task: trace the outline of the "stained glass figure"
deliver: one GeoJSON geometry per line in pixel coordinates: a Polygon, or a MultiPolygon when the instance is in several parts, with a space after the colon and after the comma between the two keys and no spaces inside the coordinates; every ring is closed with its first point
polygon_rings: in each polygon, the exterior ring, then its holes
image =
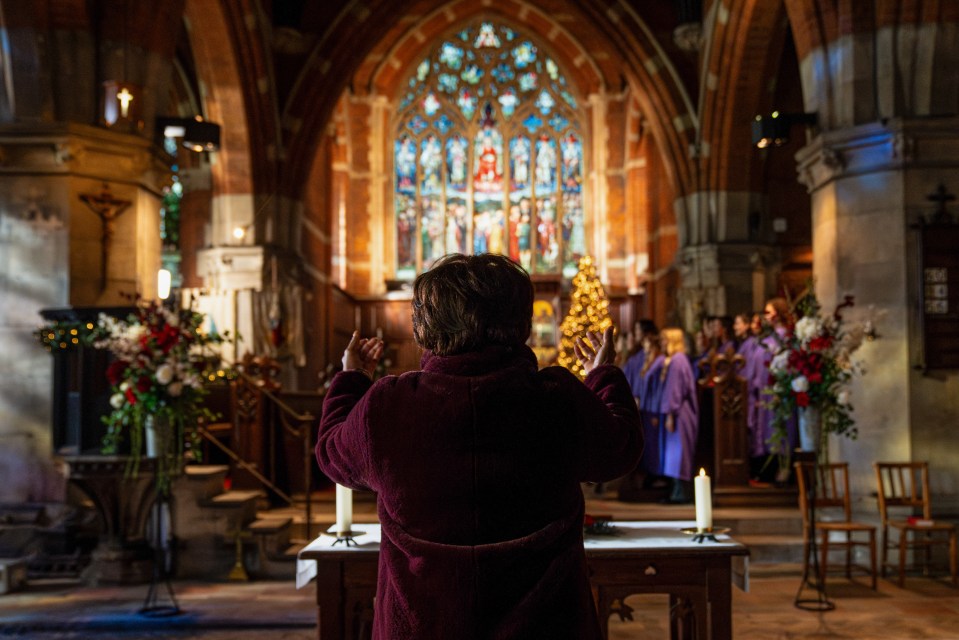
{"type": "Polygon", "coordinates": [[[477,105],[477,99],[468,89],[463,88],[460,92],[457,102],[460,109],[468,121],[471,120],[477,105]]]}
{"type": "Polygon", "coordinates": [[[518,69],[524,69],[535,61],[536,57],[536,48],[531,42],[526,41],[513,49],[512,53],[515,65],[518,69]]]}
{"type": "Polygon", "coordinates": [[[476,85],[480,80],[484,73],[480,67],[474,64],[470,64],[463,70],[460,76],[467,84],[476,85]]]}
{"type": "Polygon", "coordinates": [[[538,193],[545,193],[555,191],[556,162],[557,161],[555,141],[543,135],[536,143],[535,180],[536,188],[538,193]]]}
{"type": "Polygon", "coordinates": [[[532,91],[536,88],[538,77],[536,73],[532,72],[523,73],[519,78],[520,89],[524,92],[532,91]]]}
{"type": "Polygon", "coordinates": [[[582,194],[579,192],[563,191],[563,227],[562,234],[564,251],[563,262],[563,273],[565,277],[572,277],[577,273],[579,260],[586,254],[584,222],[583,217],[582,194]]]}
{"type": "Polygon", "coordinates": [[[498,48],[501,44],[499,37],[496,35],[494,27],[492,23],[482,23],[479,33],[473,45],[477,48],[487,47],[498,48]]]}
{"type": "Polygon", "coordinates": [[[547,57],[545,61],[546,67],[547,72],[550,78],[555,81],[559,78],[559,70],[557,65],[551,58],[547,57]]]}
{"type": "Polygon", "coordinates": [[[449,252],[467,253],[469,226],[469,219],[465,197],[452,197],[448,196],[446,218],[446,236],[445,249],[449,252]]]}
{"type": "Polygon", "coordinates": [[[416,272],[415,238],[416,232],[416,200],[413,195],[397,194],[395,198],[397,253],[398,270],[405,274],[400,277],[408,277],[415,276],[416,272]]]}
{"type": "Polygon", "coordinates": [[[440,74],[438,77],[438,81],[439,89],[445,93],[452,94],[456,92],[458,85],[458,78],[456,75],[448,74],[440,74]]]}
{"type": "Polygon", "coordinates": [[[408,136],[404,136],[396,143],[395,150],[395,166],[397,185],[397,190],[403,193],[407,193],[411,194],[415,193],[416,183],[416,146],[414,141],[408,136]]]}
{"type": "Polygon", "coordinates": [[[530,168],[531,146],[528,138],[524,137],[516,137],[511,140],[510,145],[510,164],[512,184],[512,190],[521,190],[529,187],[530,177],[530,168]]]}
{"type": "Polygon", "coordinates": [[[502,171],[502,137],[498,131],[491,127],[485,127],[477,136],[475,144],[474,157],[474,189],[481,192],[489,192],[501,189],[502,171]]]}
{"type": "Polygon", "coordinates": [[[418,82],[423,82],[429,74],[430,68],[430,62],[428,59],[423,61],[418,65],[416,73],[416,78],[418,82]]]}
{"type": "Polygon", "coordinates": [[[550,93],[545,90],[542,90],[537,98],[536,103],[535,103],[541,114],[547,116],[556,104],[555,100],[550,93]]]}
{"type": "Polygon", "coordinates": [[[582,144],[573,133],[562,140],[562,157],[563,167],[562,172],[563,190],[570,191],[579,192],[581,188],[582,178],[582,144]]]}
{"type": "Polygon", "coordinates": [[[461,190],[465,191],[466,187],[467,169],[468,164],[467,151],[468,142],[463,136],[452,136],[447,143],[447,168],[450,187],[455,190],[461,190]]]}
{"type": "Polygon", "coordinates": [[[427,116],[433,116],[440,109],[441,105],[436,96],[433,92],[429,92],[423,102],[423,109],[427,116]]]}
{"type": "Polygon", "coordinates": [[[434,135],[430,135],[422,142],[419,160],[422,173],[421,194],[436,194],[441,192],[441,179],[442,149],[439,141],[434,135]]]}
{"type": "Polygon", "coordinates": [[[448,66],[451,70],[459,70],[461,65],[464,53],[462,49],[449,42],[445,42],[441,48],[439,57],[440,61],[448,66]]]}
{"type": "Polygon", "coordinates": [[[500,103],[504,117],[509,118],[514,112],[519,100],[512,88],[508,88],[504,90],[503,94],[499,96],[498,101],[500,103]]]}
{"type": "Polygon", "coordinates": [[[559,243],[557,236],[555,200],[551,197],[541,197],[536,199],[537,230],[537,249],[536,266],[538,270],[547,271],[554,271],[557,266],[559,243]]]}
{"type": "Polygon", "coordinates": [[[423,203],[421,223],[421,230],[424,266],[428,268],[434,262],[445,254],[444,242],[445,228],[444,212],[441,206],[439,197],[430,196],[422,199],[423,203]]]}

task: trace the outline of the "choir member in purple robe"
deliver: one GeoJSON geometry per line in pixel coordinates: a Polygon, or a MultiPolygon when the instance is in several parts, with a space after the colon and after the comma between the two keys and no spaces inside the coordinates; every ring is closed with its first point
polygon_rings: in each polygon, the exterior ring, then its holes
{"type": "Polygon", "coordinates": [[[659,331],[648,333],[644,339],[645,366],[641,371],[641,393],[639,407],[644,429],[645,446],[640,465],[646,476],[645,487],[650,488],[662,475],[662,421],[659,409],[661,384],[660,377],[664,358],[661,352],[659,331]]]}
{"type": "Polygon", "coordinates": [[[715,337],[715,342],[717,346],[717,353],[725,354],[729,348],[736,352],[736,345],[734,339],[734,320],[727,316],[721,316],[714,319],[714,326],[713,333],[715,337]]]}
{"type": "Polygon", "coordinates": [[[634,352],[630,354],[623,368],[638,406],[642,393],[643,382],[642,374],[646,360],[645,336],[654,336],[658,342],[658,329],[653,321],[648,319],[641,319],[635,323],[634,329],[629,338],[630,344],[634,345],[634,352]]]}
{"type": "Polygon", "coordinates": [[[744,365],[738,374],[746,380],[747,406],[746,418],[748,443],[752,443],[756,437],[756,419],[755,408],[758,400],[759,390],[754,388],[755,378],[753,370],[755,365],[755,350],[759,348],[757,338],[753,334],[751,329],[752,323],[752,313],[740,313],[735,317],[733,326],[734,336],[738,344],[737,352],[743,359],[744,365]]]}
{"type": "Polygon", "coordinates": [[[695,448],[699,422],[696,385],[690,360],[685,352],[685,343],[683,331],[677,328],[663,329],[662,339],[665,355],[660,376],[661,386],[659,393],[663,426],[662,437],[663,460],[662,475],[672,479],[672,491],[667,501],[675,503],[690,502],[692,495],[690,489],[694,466],[695,448]]]}
{"type": "MultiPolygon", "coordinates": [[[[791,312],[785,299],[776,297],[769,300],[764,307],[764,317],[766,325],[770,330],[760,341],[754,352],[752,367],[752,384],[757,393],[757,399],[754,409],[755,431],[751,446],[751,456],[760,459],[763,467],[773,467],[767,463],[770,455],[775,455],[784,449],[791,449],[798,444],[798,428],[794,419],[787,423],[787,442],[771,443],[773,431],[772,424],[774,411],[764,405],[770,398],[762,391],[769,385],[769,367],[773,358],[782,348],[788,328],[791,323],[791,312]]],[[[782,469],[776,471],[776,481],[782,481],[789,476],[789,469],[782,469]]]]}

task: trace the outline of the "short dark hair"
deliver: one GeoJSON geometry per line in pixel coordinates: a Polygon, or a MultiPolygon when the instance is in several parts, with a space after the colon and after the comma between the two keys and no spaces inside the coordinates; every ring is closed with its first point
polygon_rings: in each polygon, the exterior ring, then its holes
{"type": "Polygon", "coordinates": [[[529,275],[521,266],[504,256],[496,254],[482,254],[470,256],[456,253],[445,256],[416,278],[413,285],[412,311],[414,338],[419,346],[438,355],[448,355],[477,350],[489,345],[517,346],[526,342],[530,335],[532,320],[533,288],[529,275]]]}
{"type": "Polygon", "coordinates": [[[642,318],[637,321],[644,336],[647,335],[652,335],[654,336],[659,335],[659,330],[657,326],[653,320],[646,318],[642,318]]]}

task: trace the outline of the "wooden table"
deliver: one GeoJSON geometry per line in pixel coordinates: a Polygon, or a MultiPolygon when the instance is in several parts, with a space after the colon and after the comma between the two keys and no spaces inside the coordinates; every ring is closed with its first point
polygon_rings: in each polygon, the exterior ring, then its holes
{"type": "MultiPolygon", "coordinates": [[[[642,593],[669,594],[671,639],[732,640],[731,593],[733,583],[745,590],[748,586],[748,551],[745,546],[725,536],[719,536],[719,542],[696,543],[680,529],[694,525],[689,522],[617,522],[618,536],[588,536],[585,543],[591,582],[604,637],[608,634],[608,619],[611,614],[625,614],[624,601],[627,596],[642,593]]],[[[301,587],[316,576],[317,626],[319,640],[358,640],[369,637],[372,621],[380,535],[379,525],[353,525],[366,532],[356,539],[360,546],[345,548],[340,544],[332,547],[333,537],[323,534],[300,552],[297,570],[297,586],[301,587]]]]}

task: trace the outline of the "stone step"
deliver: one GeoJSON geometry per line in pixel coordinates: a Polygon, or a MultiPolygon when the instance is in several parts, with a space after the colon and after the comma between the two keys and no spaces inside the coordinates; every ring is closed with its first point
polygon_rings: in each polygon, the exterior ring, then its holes
{"type": "Polygon", "coordinates": [[[250,505],[254,505],[263,495],[262,491],[240,490],[230,490],[218,494],[208,499],[201,502],[202,506],[218,508],[223,508],[240,507],[250,505]]]}
{"type": "Polygon", "coordinates": [[[736,540],[746,545],[750,552],[750,564],[803,563],[803,535],[773,535],[753,534],[737,535],[734,531],[729,534],[736,540]]]}
{"type": "Polygon", "coordinates": [[[182,483],[176,488],[188,491],[199,500],[209,499],[224,491],[224,481],[229,471],[229,467],[225,465],[186,465],[184,469],[183,480],[189,485],[183,488],[182,483]]]}

